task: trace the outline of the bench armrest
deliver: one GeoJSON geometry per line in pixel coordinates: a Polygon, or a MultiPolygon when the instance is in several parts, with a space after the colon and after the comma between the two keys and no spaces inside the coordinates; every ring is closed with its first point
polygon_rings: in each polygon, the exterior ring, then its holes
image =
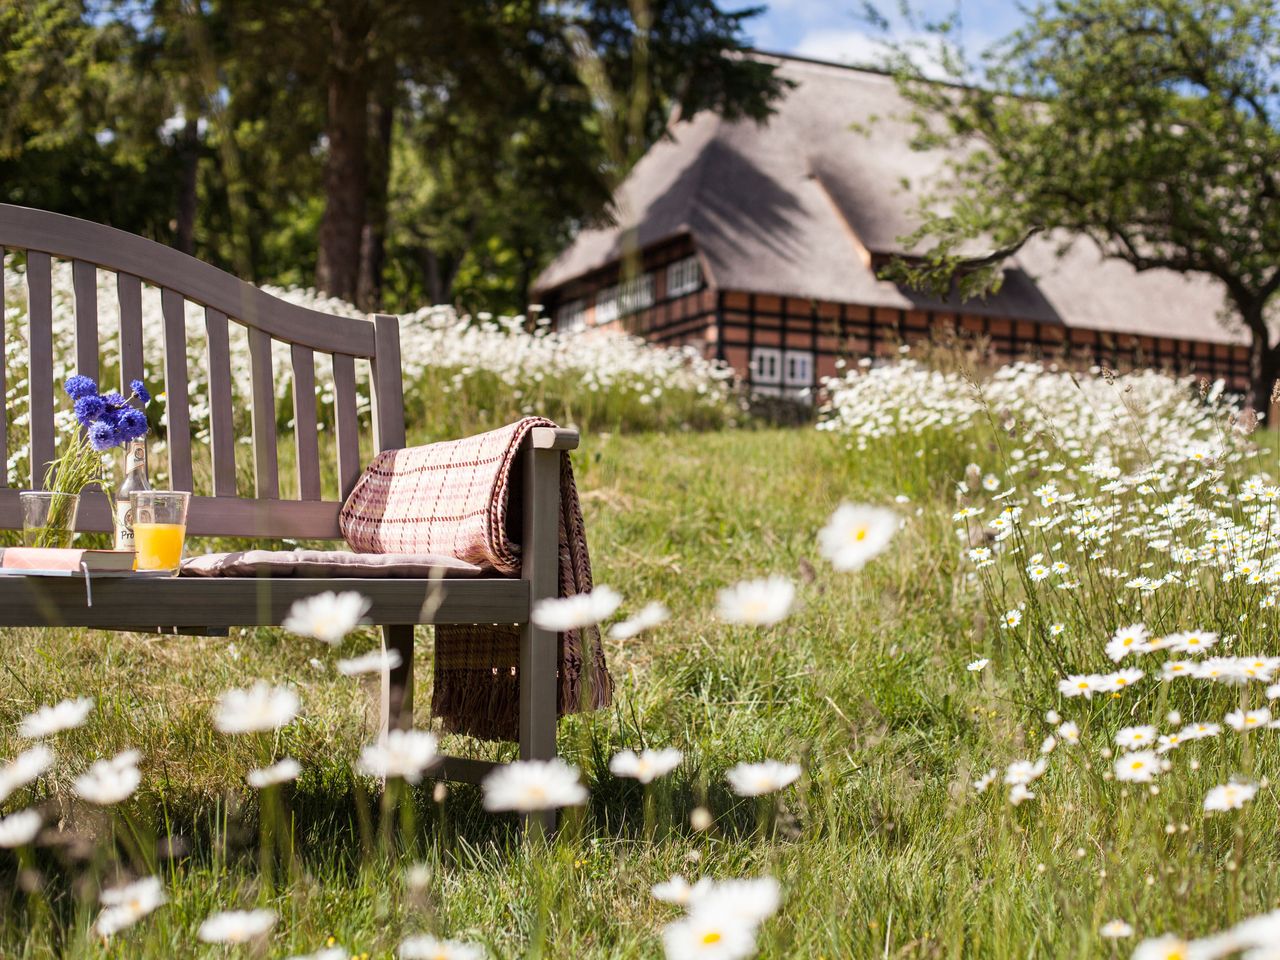
{"type": "Polygon", "coordinates": [[[578,431],[570,429],[546,427],[536,427],[531,430],[531,444],[534,449],[573,450],[579,446],[579,435],[578,431]]]}

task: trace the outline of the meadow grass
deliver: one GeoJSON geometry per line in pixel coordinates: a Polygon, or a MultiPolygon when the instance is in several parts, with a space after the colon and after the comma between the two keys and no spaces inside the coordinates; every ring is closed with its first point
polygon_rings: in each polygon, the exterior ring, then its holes
{"type": "MultiPolygon", "coordinates": [[[[413,792],[412,821],[390,853],[380,846],[374,781],[353,777],[352,760],[375,731],[374,688],[334,673],[333,661],[377,646],[375,632],[361,628],[337,652],[273,629],[247,630],[228,638],[180,638],[67,630],[5,630],[0,681],[0,752],[17,753],[16,719],[40,704],[87,694],[99,702],[85,727],[60,735],[56,773],[8,804],[42,803],[69,839],[20,866],[12,853],[0,854],[5,894],[0,951],[5,956],[226,956],[194,939],[196,926],[211,911],[264,904],[281,915],[264,957],[313,951],[333,936],[354,955],[391,956],[403,936],[420,930],[483,942],[499,957],[660,957],[659,929],[678,912],[650,897],[649,886],[672,875],[777,876],[784,905],[760,932],[761,957],[1095,956],[1129,952],[1097,938],[1101,922],[1123,916],[1143,934],[1207,932],[1277,905],[1275,799],[1267,788],[1244,810],[1212,820],[1199,811],[1205,789],[1244,767],[1253,778],[1277,778],[1274,748],[1224,742],[1153,798],[1144,784],[1116,785],[1082,770],[1088,755],[1055,756],[1032,801],[1013,808],[998,789],[977,795],[971,783],[988,768],[1035,755],[1045,733],[1047,654],[1019,648],[992,623],[992,605],[956,540],[953,485],[971,459],[997,460],[998,448],[980,429],[885,440],[851,451],[840,436],[809,430],[740,430],[699,434],[587,435],[575,459],[597,580],[624,593],[627,613],[656,598],[674,611],[669,623],[630,642],[605,641],[618,692],[611,710],[561,723],[560,753],[582,769],[592,800],[566,814],[552,843],[526,842],[514,817],[485,814],[476,788],[452,787],[441,801],[428,781],[413,792]],[[837,574],[818,556],[814,535],[842,499],[894,505],[907,520],[888,552],[858,574],[837,574]],[[88,932],[107,845],[133,873],[159,872],[173,901],[105,946],[88,932]],[[303,715],[269,740],[221,736],[208,719],[219,692],[261,678],[297,687],[303,715]],[[302,778],[280,792],[297,852],[264,875],[257,838],[262,798],[243,783],[245,771],[285,752],[303,762],[302,778]],[[780,625],[766,630],[727,626],[715,617],[716,589],[743,578],[781,572],[799,584],[798,609],[780,625]],[[143,751],[143,789],[111,817],[74,800],[69,779],[90,760],[128,747],[143,751]],[[646,839],[640,787],[609,775],[606,761],[619,747],[679,746],[686,763],[656,786],[657,838],[646,839]],[[733,763],[770,757],[802,762],[806,775],[774,803],[733,797],[722,776],[733,763]],[[692,830],[688,813],[702,804],[715,816],[710,830],[692,830]],[[992,656],[989,669],[971,674],[964,666],[977,656],[992,656]]],[[[1071,621],[1071,656],[1104,642],[1114,626],[1083,605],[1071,621]]],[[[419,642],[417,723],[428,726],[431,645],[419,642]]],[[[512,748],[446,742],[446,747],[504,758],[512,748]]]]}

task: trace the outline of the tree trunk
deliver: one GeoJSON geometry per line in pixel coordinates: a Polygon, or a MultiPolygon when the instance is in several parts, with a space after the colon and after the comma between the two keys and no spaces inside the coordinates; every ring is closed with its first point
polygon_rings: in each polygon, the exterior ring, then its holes
{"type": "Polygon", "coordinates": [[[335,20],[332,26],[334,53],[328,81],[328,112],[326,128],[328,151],[324,172],[325,208],[319,230],[319,247],[316,277],[317,287],[324,293],[355,302],[359,277],[361,238],[366,215],[368,116],[369,85],[367,76],[368,62],[362,47],[367,37],[335,20]]]}
{"type": "Polygon", "coordinates": [[[179,143],[179,152],[181,163],[181,174],[179,184],[175,238],[175,248],[189,255],[194,254],[194,232],[197,208],[198,165],[200,152],[198,118],[191,117],[186,120],[179,143]]]}
{"type": "Polygon", "coordinates": [[[381,309],[383,272],[388,215],[389,184],[396,87],[395,62],[385,61],[378,66],[376,84],[369,106],[368,190],[365,220],[361,238],[360,263],[356,302],[363,310],[375,312],[381,309]]]}
{"type": "Polygon", "coordinates": [[[1266,422],[1270,425],[1270,415],[1276,379],[1280,374],[1280,360],[1275,349],[1268,345],[1266,337],[1255,334],[1250,342],[1250,382],[1247,406],[1256,413],[1266,415],[1266,422]]]}
{"type": "Polygon", "coordinates": [[[1270,343],[1269,333],[1263,315],[1263,306],[1259,304],[1240,308],[1244,321],[1251,334],[1249,349],[1250,379],[1247,407],[1267,418],[1268,424],[1272,401],[1272,395],[1280,368],[1280,357],[1270,343]]]}

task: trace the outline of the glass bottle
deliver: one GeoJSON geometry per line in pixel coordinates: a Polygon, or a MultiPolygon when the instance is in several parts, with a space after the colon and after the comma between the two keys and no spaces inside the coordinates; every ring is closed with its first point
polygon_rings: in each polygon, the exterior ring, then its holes
{"type": "Polygon", "coordinates": [[[130,442],[126,448],[125,475],[114,496],[115,504],[115,518],[114,522],[115,536],[114,546],[118,550],[135,550],[132,512],[130,498],[131,492],[151,490],[147,475],[147,448],[145,439],[138,439],[130,442]]]}

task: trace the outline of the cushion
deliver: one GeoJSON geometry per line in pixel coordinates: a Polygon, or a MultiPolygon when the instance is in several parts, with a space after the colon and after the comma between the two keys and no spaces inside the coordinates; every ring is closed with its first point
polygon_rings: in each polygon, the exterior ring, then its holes
{"type": "Polygon", "coordinates": [[[182,564],[181,575],[212,577],[330,577],[377,578],[381,577],[424,578],[432,576],[461,577],[492,575],[493,571],[456,558],[427,554],[388,554],[355,553],[343,550],[299,550],[288,551],[252,550],[238,552],[209,554],[188,558],[182,564]]]}

